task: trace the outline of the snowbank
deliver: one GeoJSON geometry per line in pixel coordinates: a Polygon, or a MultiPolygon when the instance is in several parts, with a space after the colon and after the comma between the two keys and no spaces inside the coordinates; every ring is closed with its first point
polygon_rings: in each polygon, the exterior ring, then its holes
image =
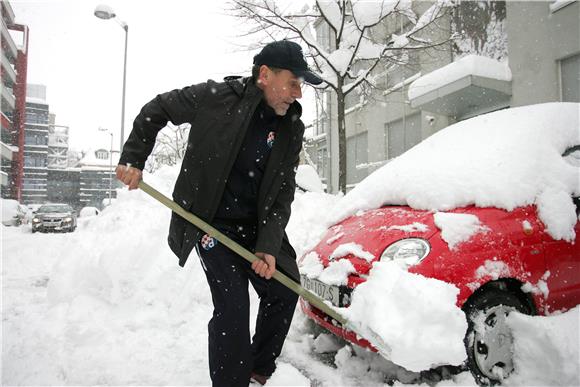
{"type": "Polygon", "coordinates": [[[508,316],[507,323],[513,329],[514,345],[514,361],[515,371],[504,384],[510,386],[520,386],[524,385],[531,386],[580,386],[580,306],[578,306],[564,314],[545,317],[533,317],[514,312],[508,316]]]}
{"type": "Polygon", "coordinates": [[[451,284],[410,273],[391,262],[375,262],[366,282],[358,286],[353,293],[351,307],[340,310],[349,321],[360,328],[359,333],[374,343],[378,340],[389,359],[411,371],[423,371],[443,364],[460,365],[467,358],[463,341],[467,328],[467,323],[464,313],[455,305],[459,290],[451,284]]]}
{"type": "Polygon", "coordinates": [[[524,205],[537,204],[539,216],[546,226],[549,234],[556,239],[574,240],[574,226],[577,219],[571,197],[571,193],[580,193],[579,168],[565,161],[562,155],[567,148],[580,143],[580,103],[548,103],[503,110],[465,120],[444,129],[433,135],[373,173],[360,183],[339,202],[331,215],[326,219],[327,225],[331,225],[361,210],[379,207],[384,204],[408,205],[416,209],[443,211],[474,204],[479,207],[496,207],[508,210],[524,205]]]}
{"type": "MultiPolygon", "coordinates": [[[[2,312],[3,322],[2,385],[72,385],[209,385],[207,350],[207,321],[211,318],[213,307],[203,272],[194,253],[183,270],[178,267],[175,258],[165,243],[170,212],[141,192],[121,190],[118,200],[73,234],[31,234],[29,227],[2,228],[2,312]]],[[[306,317],[297,311],[276,372],[269,385],[367,386],[384,384],[386,378],[407,383],[418,383],[416,374],[403,369],[366,350],[326,338],[315,340],[305,327],[306,317]],[[319,359],[314,353],[337,350],[336,356],[319,359]]],[[[572,376],[578,374],[578,355],[573,346],[578,340],[578,308],[571,312],[549,318],[523,317],[523,323],[515,327],[516,345],[524,346],[522,356],[516,360],[517,373],[511,385],[579,384],[572,376]]],[[[392,355],[410,367],[423,367],[428,357],[438,358],[432,330],[423,335],[422,347],[415,347],[417,320],[427,318],[437,326],[438,310],[427,316],[420,293],[431,286],[405,272],[387,269],[378,265],[377,278],[396,277],[396,284],[383,304],[373,305],[370,321],[376,324],[381,317],[392,326],[404,328],[383,333],[393,335],[392,355]],[[416,363],[410,356],[419,357],[416,363]]],[[[326,229],[321,220],[340,197],[323,194],[297,194],[287,231],[299,255],[319,241],[326,229]]],[[[166,169],[145,178],[148,183],[167,194],[171,191],[178,169],[166,169]]],[[[472,377],[466,372],[436,385],[475,385],[472,377]]],[[[451,304],[457,290],[441,284],[437,286],[444,303],[451,304]]],[[[449,330],[458,331],[459,322],[452,318],[449,330]]],[[[440,337],[457,342],[448,332],[439,332],[440,337]]],[[[385,291],[378,282],[367,291],[385,291]]],[[[258,300],[252,297],[253,320],[258,300]]],[[[455,351],[448,347],[445,356],[455,351]]],[[[361,292],[360,303],[367,299],[361,292]]]]}

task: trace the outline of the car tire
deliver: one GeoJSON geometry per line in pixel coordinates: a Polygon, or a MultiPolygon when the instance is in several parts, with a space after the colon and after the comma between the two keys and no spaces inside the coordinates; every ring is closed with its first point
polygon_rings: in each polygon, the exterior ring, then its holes
{"type": "Polygon", "coordinates": [[[534,307],[524,299],[508,289],[506,285],[501,283],[490,286],[473,296],[464,308],[468,323],[468,328],[465,340],[467,355],[467,365],[478,385],[483,386],[493,386],[498,385],[513,372],[513,338],[509,327],[506,323],[506,318],[513,310],[526,314],[534,314],[534,307]]]}

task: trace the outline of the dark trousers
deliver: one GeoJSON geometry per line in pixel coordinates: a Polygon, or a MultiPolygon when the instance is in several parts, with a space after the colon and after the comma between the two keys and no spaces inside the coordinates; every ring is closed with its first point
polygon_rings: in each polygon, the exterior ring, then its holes
{"type": "MultiPolygon", "coordinates": [[[[202,239],[197,249],[210,287],[214,308],[213,316],[208,325],[209,368],[213,386],[217,387],[236,386],[248,386],[251,371],[269,377],[275,370],[275,360],[279,356],[291,323],[298,296],[275,279],[267,280],[255,274],[248,262],[218,242],[206,236],[202,239]],[[255,334],[250,342],[249,323],[249,304],[248,281],[252,284],[260,299],[259,309],[256,324],[255,334]]],[[[249,247],[247,241],[236,241],[249,247]]]]}

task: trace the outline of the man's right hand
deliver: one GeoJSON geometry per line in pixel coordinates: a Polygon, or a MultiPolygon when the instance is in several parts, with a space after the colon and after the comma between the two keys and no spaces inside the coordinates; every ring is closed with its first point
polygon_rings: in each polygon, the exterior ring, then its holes
{"type": "Polygon", "coordinates": [[[142,179],[142,172],[140,169],[132,167],[129,165],[123,165],[119,164],[116,168],[116,178],[128,186],[129,190],[133,190],[138,188],[138,184],[142,179]]]}

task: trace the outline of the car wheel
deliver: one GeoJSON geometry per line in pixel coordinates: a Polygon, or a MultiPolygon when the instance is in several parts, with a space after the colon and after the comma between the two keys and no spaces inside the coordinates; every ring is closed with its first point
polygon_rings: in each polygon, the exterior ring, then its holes
{"type": "Polygon", "coordinates": [[[509,313],[516,311],[526,314],[533,314],[533,308],[526,302],[505,287],[490,286],[470,300],[465,310],[468,322],[468,329],[465,339],[465,344],[468,357],[468,366],[475,380],[479,385],[486,386],[498,385],[514,371],[513,356],[513,337],[506,320],[509,313]]]}

